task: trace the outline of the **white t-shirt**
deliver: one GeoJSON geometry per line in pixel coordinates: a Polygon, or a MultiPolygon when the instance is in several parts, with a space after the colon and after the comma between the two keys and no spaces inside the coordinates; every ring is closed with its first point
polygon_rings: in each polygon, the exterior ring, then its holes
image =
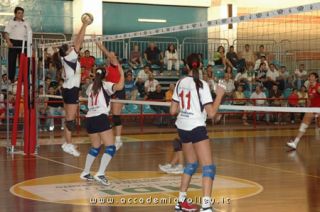
{"type": "Polygon", "coordinates": [[[269,70],[268,69],[267,74],[266,76],[271,78],[271,80],[276,81],[277,79],[280,75],[279,76],[279,71],[275,70],[273,71],[269,70]]]}
{"type": "Polygon", "coordinates": [[[67,88],[70,89],[74,87],[80,88],[81,74],[81,69],[80,64],[78,60],[78,55],[75,51],[74,49],[66,56],[61,58],[62,64],[64,68],[64,70],[62,76],[64,80],[63,87],[63,88],[67,88]],[[72,66],[68,65],[66,61],[67,61],[73,64],[72,66]]]}
{"type": "Polygon", "coordinates": [[[301,73],[299,69],[296,69],[294,73],[296,78],[296,79],[300,79],[308,75],[307,71],[303,70],[301,73]]]}
{"type": "MultiPolygon", "coordinates": [[[[262,92],[259,94],[258,94],[255,92],[253,92],[250,97],[250,99],[266,99],[266,96],[264,92],[262,92]]],[[[266,100],[256,100],[256,105],[264,105],[266,100]]]]}
{"type": "Polygon", "coordinates": [[[202,126],[206,126],[205,122],[207,117],[206,111],[204,110],[204,106],[213,102],[209,87],[205,81],[201,80],[203,84],[203,88],[199,88],[199,96],[196,89],[196,85],[192,77],[186,77],[178,81],[174,91],[172,100],[179,103],[179,113],[177,119],[175,123],[178,129],[189,131],[197,127],[202,126]],[[200,104],[201,101],[201,106],[200,104]]]}
{"type": "Polygon", "coordinates": [[[148,78],[148,74],[144,72],[146,71],[142,70],[144,69],[140,70],[138,74],[137,79],[140,78],[144,83],[148,78]]]}
{"type": "MultiPolygon", "coordinates": [[[[110,111],[110,101],[109,99],[109,104],[107,105],[105,97],[103,92],[101,88],[98,94],[94,96],[92,89],[93,83],[91,83],[88,87],[86,91],[86,93],[88,97],[88,107],[89,111],[87,112],[86,117],[93,117],[98,116],[102,114],[104,114],[108,115],[110,111]]],[[[109,96],[110,96],[114,93],[113,89],[114,83],[108,82],[104,82],[103,80],[103,87],[109,96]]]]}
{"type": "Polygon", "coordinates": [[[27,36],[29,31],[30,32],[32,33],[32,30],[29,23],[26,21],[16,21],[12,19],[13,20],[10,20],[6,26],[4,31],[8,33],[10,39],[18,40],[22,40],[27,41],[27,36]]]}
{"type": "Polygon", "coordinates": [[[159,84],[158,80],[154,79],[151,81],[149,80],[145,81],[144,87],[147,89],[147,92],[154,92],[156,90],[156,86],[159,84]]]}
{"type": "Polygon", "coordinates": [[[167,50],[166,49],[165,56],[166,61],[171,60],[169,59],[174,59],[178,60],[178,52],[176,51],[173,53],[172,53],[167,50]]]}

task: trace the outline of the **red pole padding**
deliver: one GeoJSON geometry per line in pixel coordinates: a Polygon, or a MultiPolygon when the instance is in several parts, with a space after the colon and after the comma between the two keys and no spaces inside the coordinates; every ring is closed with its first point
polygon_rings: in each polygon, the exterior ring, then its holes
{"type": "Polygon", "coordinates": [[[29,150],[30,140],[30,119],[29,100],[29,86],[28,63],[28,59],[29,58],[25,57],[25,62],[23,71],[23,75],[24,101],[24,153],[29,154],[30,154],[30,148],[29,150]]]}
{"type": "Polygon", "coordinates": [[[31,80],[32,84],[31,95],[31,100],[30,119],[30,153],[35,153],[36,146],[37,142],[37,138],[36,134],[37,130],[36,108],[36,102],[35,98],[36,88],[36,82],[35,78],[36,74],[35,65],[35,59],[33,56],[32,61],[31,80]]]}
{"type": "Polygon", "coordinates": [[[12,146],[16,146],[17,138],[18,122],[19,118],[20,100],[21,99],[22,81],[24,70],[25,65],[27,65],[25,60],[26,56],[23,54],[21,54],[20,57],[19,69],[18,80],[17,88],[16,93],[15,106],[13,124],[12,134],[12,138],[11,142],[12,146]]]}

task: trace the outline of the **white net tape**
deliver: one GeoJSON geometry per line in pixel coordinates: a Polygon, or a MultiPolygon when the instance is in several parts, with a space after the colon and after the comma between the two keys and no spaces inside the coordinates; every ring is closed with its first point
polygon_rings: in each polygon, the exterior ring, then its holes
{"type": "MultiPolygon", "coordinates": [[[[262,106],[248,106],[226,105],[220,105],[219,110],[241,111],[246,111],[267,112],[275,112],[296,113],[320,113],[320,108],[308,107],[284,107],[262,106]]],[[[111,102],[115,102],[120,103],[127,104],[146,105],[163,106],[169,107],[172,104],[169,102],[158,102],[154,101],[132,100],[118,100],[112,99],[111,102]]],[[[60,96],[48,95],[40,95],[41,98],[47,97],[48,98],[62,99],[62,97],[60,96]]],[[[87,101],[87,99],[82,97],[81,96],[80,101],[87,101]]]]}

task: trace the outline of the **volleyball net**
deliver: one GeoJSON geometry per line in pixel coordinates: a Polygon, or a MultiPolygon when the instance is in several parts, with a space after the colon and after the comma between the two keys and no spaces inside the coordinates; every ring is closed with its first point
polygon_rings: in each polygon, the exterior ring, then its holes
{"type": "MultiPolygon", "coordinates": [[[[144,51],[153,43],[160,50],[159,59],[160,63],[151,64],[155,77],[162,86],[162,90],[166,91],[170,84],[174,83],[186,74],[185,60],[190,53],[197,53],[202,59],[202,78],[207,81],[209,77],[216,83],[220,80],[225,80],[226,66],[231,66],[230,75],[234,78],[245,69],[254,69],[260,57],[264,56],[269,64],[273,64],[278,71],[284,67],[287,73],[283,82],[285,85],[279,98],[281,103],[276,106],[271,103],[276,100],[269,98],[270,90],[264,89],[266,95],[263,106],[256,106],[255,102],[259,100],[250,98],[255,89],[257,83],[253,75],[247,75],[247,79],[243,82],[239,82],[244,88],[245,98],[243,99],[245,106],[233,105],[233,100],[226,99],[220,107],[220,112],[251,112],[275,113],[279,112],[294,113],[309,112],[320,113],[320,109],[302,107],[298,108],[289,107],[288,98],[295,88],[301,88],[305,80],[299,80],[294,74],[299,65],[304,64],[304,69],[309,72],[313,71],[318,72],[320,65],[320,29],[319,25],[320,3],[285,8],[281,8],[270,11],[261,11],[238,8],[235,16],[194,23],[189,23],[173,26],[165,25],[161,28],[111,35],[97,35],[95,39],[87,35],[82,47],[82,52],[89,50],[91,55],[95,58],[95,67],[107,65],[108,61],[96,46],[95,41],[102,42],[107,49],[117,54],[125,72],[130,71],[135,79],[148,61],[144,59],[144,51]],[[177,51],[179,64],[176,75],[168,68],[168,62],[165,57],[165,52],[168,48],[169,44],[173,44],[177,51]],[[137,65],[130,64],[131,54],[136,45],[143,60],[137,65]],[[238,61],[234,62],[226,54],[233,45],[238,61]],[[221,61],[222,57],[218,50],[222,45],[225,56],[229,61],[221,61]],[[213,76],[208,76],[207,68],[212,67],[213,76]],[[249,105],[251,101],[255,103],[249,105]]],[[[72,45],[72,41],[59,40],[51,42],[41,42],[36,45],[36,60],[43,59],[37,65],[36,87],[43,86],[41,93],[37,92],[38,100],[48,96],[48,87],[58,87],[60,76],[54,76],[58,72],[51,66],[50,58],[55,50],[64,43],[72,45]]],[[[124,103],[123,114],[132,115],[138,114],[137,107],[141,107],[141,115],[158,115],[150,106],[161,106],[168,107],[171,103],[163,102],[145,101],[142,94],[138,93],[134,99],[131,95],[127,100],[119,102],[124,103]]],[[[82,78],[82,90],[92,77],[96,69],[93,67],[88,75],[82,78]]],[[[213,8],[211,12],[219,14],[219,8],[213,8]]],[[[79,105],[85,110],[85,101],[79,105]]],[[[80,95],[86,100],[85,92],[80,95]]],[[[220,12],[222,17],[226,15],[220,12]]],[[[172,70],[176,69],[173,65],[172,70]]]]}

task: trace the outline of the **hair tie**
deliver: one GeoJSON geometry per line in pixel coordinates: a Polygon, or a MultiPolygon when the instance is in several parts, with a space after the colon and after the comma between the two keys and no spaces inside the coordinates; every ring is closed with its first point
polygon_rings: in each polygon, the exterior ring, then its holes
{"type": "Polygon", "coordinates": [[[96,73],[101,74],[102,74],[102,70],[100,69],[98,69],[96,73]]]}
{"type": "Polygon", "coordinates": [[[197,68],[198,67],[198,63],[197,62],[193,62],[192,65],[193,68],[197,68]]]}

